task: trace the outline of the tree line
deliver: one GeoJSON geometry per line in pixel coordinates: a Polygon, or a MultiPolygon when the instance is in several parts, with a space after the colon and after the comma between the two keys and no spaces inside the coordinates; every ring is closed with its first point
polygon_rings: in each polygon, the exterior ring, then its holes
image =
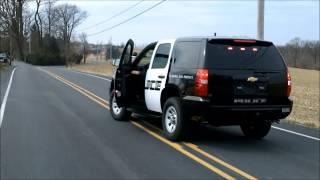
{"type": "MultiPolygon", "coordinates": [[[[92,46],[87,41],[87,36],[84,32],[78,36],[77,40],[73,39],[75,28],[79,26],[87,17],[87,13],[74,5],[57,3],[57,0],[0,0],[0,52],[9,52],[14,58],[26,61],[33,64],[46,65],[60,65],[64,64],[68,65],[75,62],[78,63],[82,60],[86,61],[87,54],[98,52],[92,50],[92,46]],[[31,9],[31,3],[34,3],[35,8],[31,9]]],[[[286,44],[278,47],[288,66],[300,68],[315,69],[319,70],[320,66],[320,60],[319,56],[320,46],[320,41],[306,41],[299,38],[294,38],[286,44]]],[[[109,42],[106,54],[107,57],[116,58],[120,55],[121,46],[112,46],[109,42]]]]}
{"type": "Polygon", "coordinates": [[[319,70],[320,68],[320,41],[310,41],[302,40],[299,38],[294,38],[286,44],[278,47],[288,66],[292,67],[308,69],[312,69],[319,70]]]}
{"type": "Polygon", "coordinates": [[[86,35],[82,34],[80,38],[83,48],[76,48],[75,43],[72,39],[74,34],[75,28],[81,24],[87,17],[87,13],[78,8],[76,5],[64,4],[57,4],[55,0],[37,0],[33,1],[36,7],[33,11],[30,8],[31,1],[25,0],[0,0],[0,51],[7,51],[18,59],[27,61],[33,64],[46,65],[71,64],[82,59],[86,51],[87,45],[86,35]]]}

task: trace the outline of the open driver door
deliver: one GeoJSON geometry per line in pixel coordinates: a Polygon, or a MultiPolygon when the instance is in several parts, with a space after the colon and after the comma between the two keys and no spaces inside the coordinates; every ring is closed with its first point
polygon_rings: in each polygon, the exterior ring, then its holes
{"type": "Polygon", "coordinates": [[[115,95],[116,100],[119,107],[127,106],[131,103],[132,99],[132,95],[130,93],[130,85],[131,87],[130,82],[132,67],[132,56],[134,47],[134,43],[133,40],[129,39],[126,45],[123,50],[117,70],[116,70],[114,83],[115,95]]]}

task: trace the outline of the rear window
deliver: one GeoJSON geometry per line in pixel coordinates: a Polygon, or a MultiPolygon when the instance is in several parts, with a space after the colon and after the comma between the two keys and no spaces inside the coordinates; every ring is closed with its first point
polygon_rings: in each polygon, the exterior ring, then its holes
{"type": "Polygon", "coordinates": [[[206,56],[206,67],[210,68],[233,69],[244,69],[275,70],[281,70],[285,69],[285,65],[279,52],[272,43],[258,41],[256,42],[235,42],[232,40],[223,41],[215,40],[207,43],[206,56]]]}
{"type": "Polygon", "coordinates": [[[189,68],[198,68],[199,59],[200,55],[201,42],[199,41],[181,41],[183,42],[178,42],[175,47],[175,58],[174,65],[175,63],[175,68],[184,68],[182,69],[189,68]]]}

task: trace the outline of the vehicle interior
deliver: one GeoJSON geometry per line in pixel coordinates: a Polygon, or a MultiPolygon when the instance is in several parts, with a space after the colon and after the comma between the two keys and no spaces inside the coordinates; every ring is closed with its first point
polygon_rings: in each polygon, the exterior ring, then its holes
{"type": "Polygon", "coordinates": [[[136,83],[132,84],[129,85],[132,91],[135,92],[135,99],[136,101],[144,103],[144,90],[145,84],[144,86],[146,75],[147,70],[149,67],[153,52],[155,48],[156,44],[156,42],[153,42],[144,48],[137,56],[132,64],[132,69],[130,73],[131,78],[129,78],[133,80],[130,82],[134,82],[136,83]]]}

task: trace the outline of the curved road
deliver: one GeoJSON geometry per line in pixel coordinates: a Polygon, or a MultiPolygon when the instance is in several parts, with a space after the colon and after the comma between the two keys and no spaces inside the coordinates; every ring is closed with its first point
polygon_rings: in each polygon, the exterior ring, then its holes
{"type": "Polygon", "coordinates": [[[262,141],[251,140],[243,136],[239,127],[226,127],[216,128],[208,126],[201,126],[188,142],[173,143],[164,139],[161,134],[159,119],[134,116],[130,122],[117,122],[112,119],[108,110],[108,96],[107,89],[110,82],[107,78],[68,70],[62,67],[38,67],[16,62],[16,69],[7,101],[1,128],[0,179],[7,179],[220,179],[224,178],[231,179],[319,179],[319,131],[303,127],[285,124],[274,125],[280,129],[273,128],[268,136],[262,141]]]}

